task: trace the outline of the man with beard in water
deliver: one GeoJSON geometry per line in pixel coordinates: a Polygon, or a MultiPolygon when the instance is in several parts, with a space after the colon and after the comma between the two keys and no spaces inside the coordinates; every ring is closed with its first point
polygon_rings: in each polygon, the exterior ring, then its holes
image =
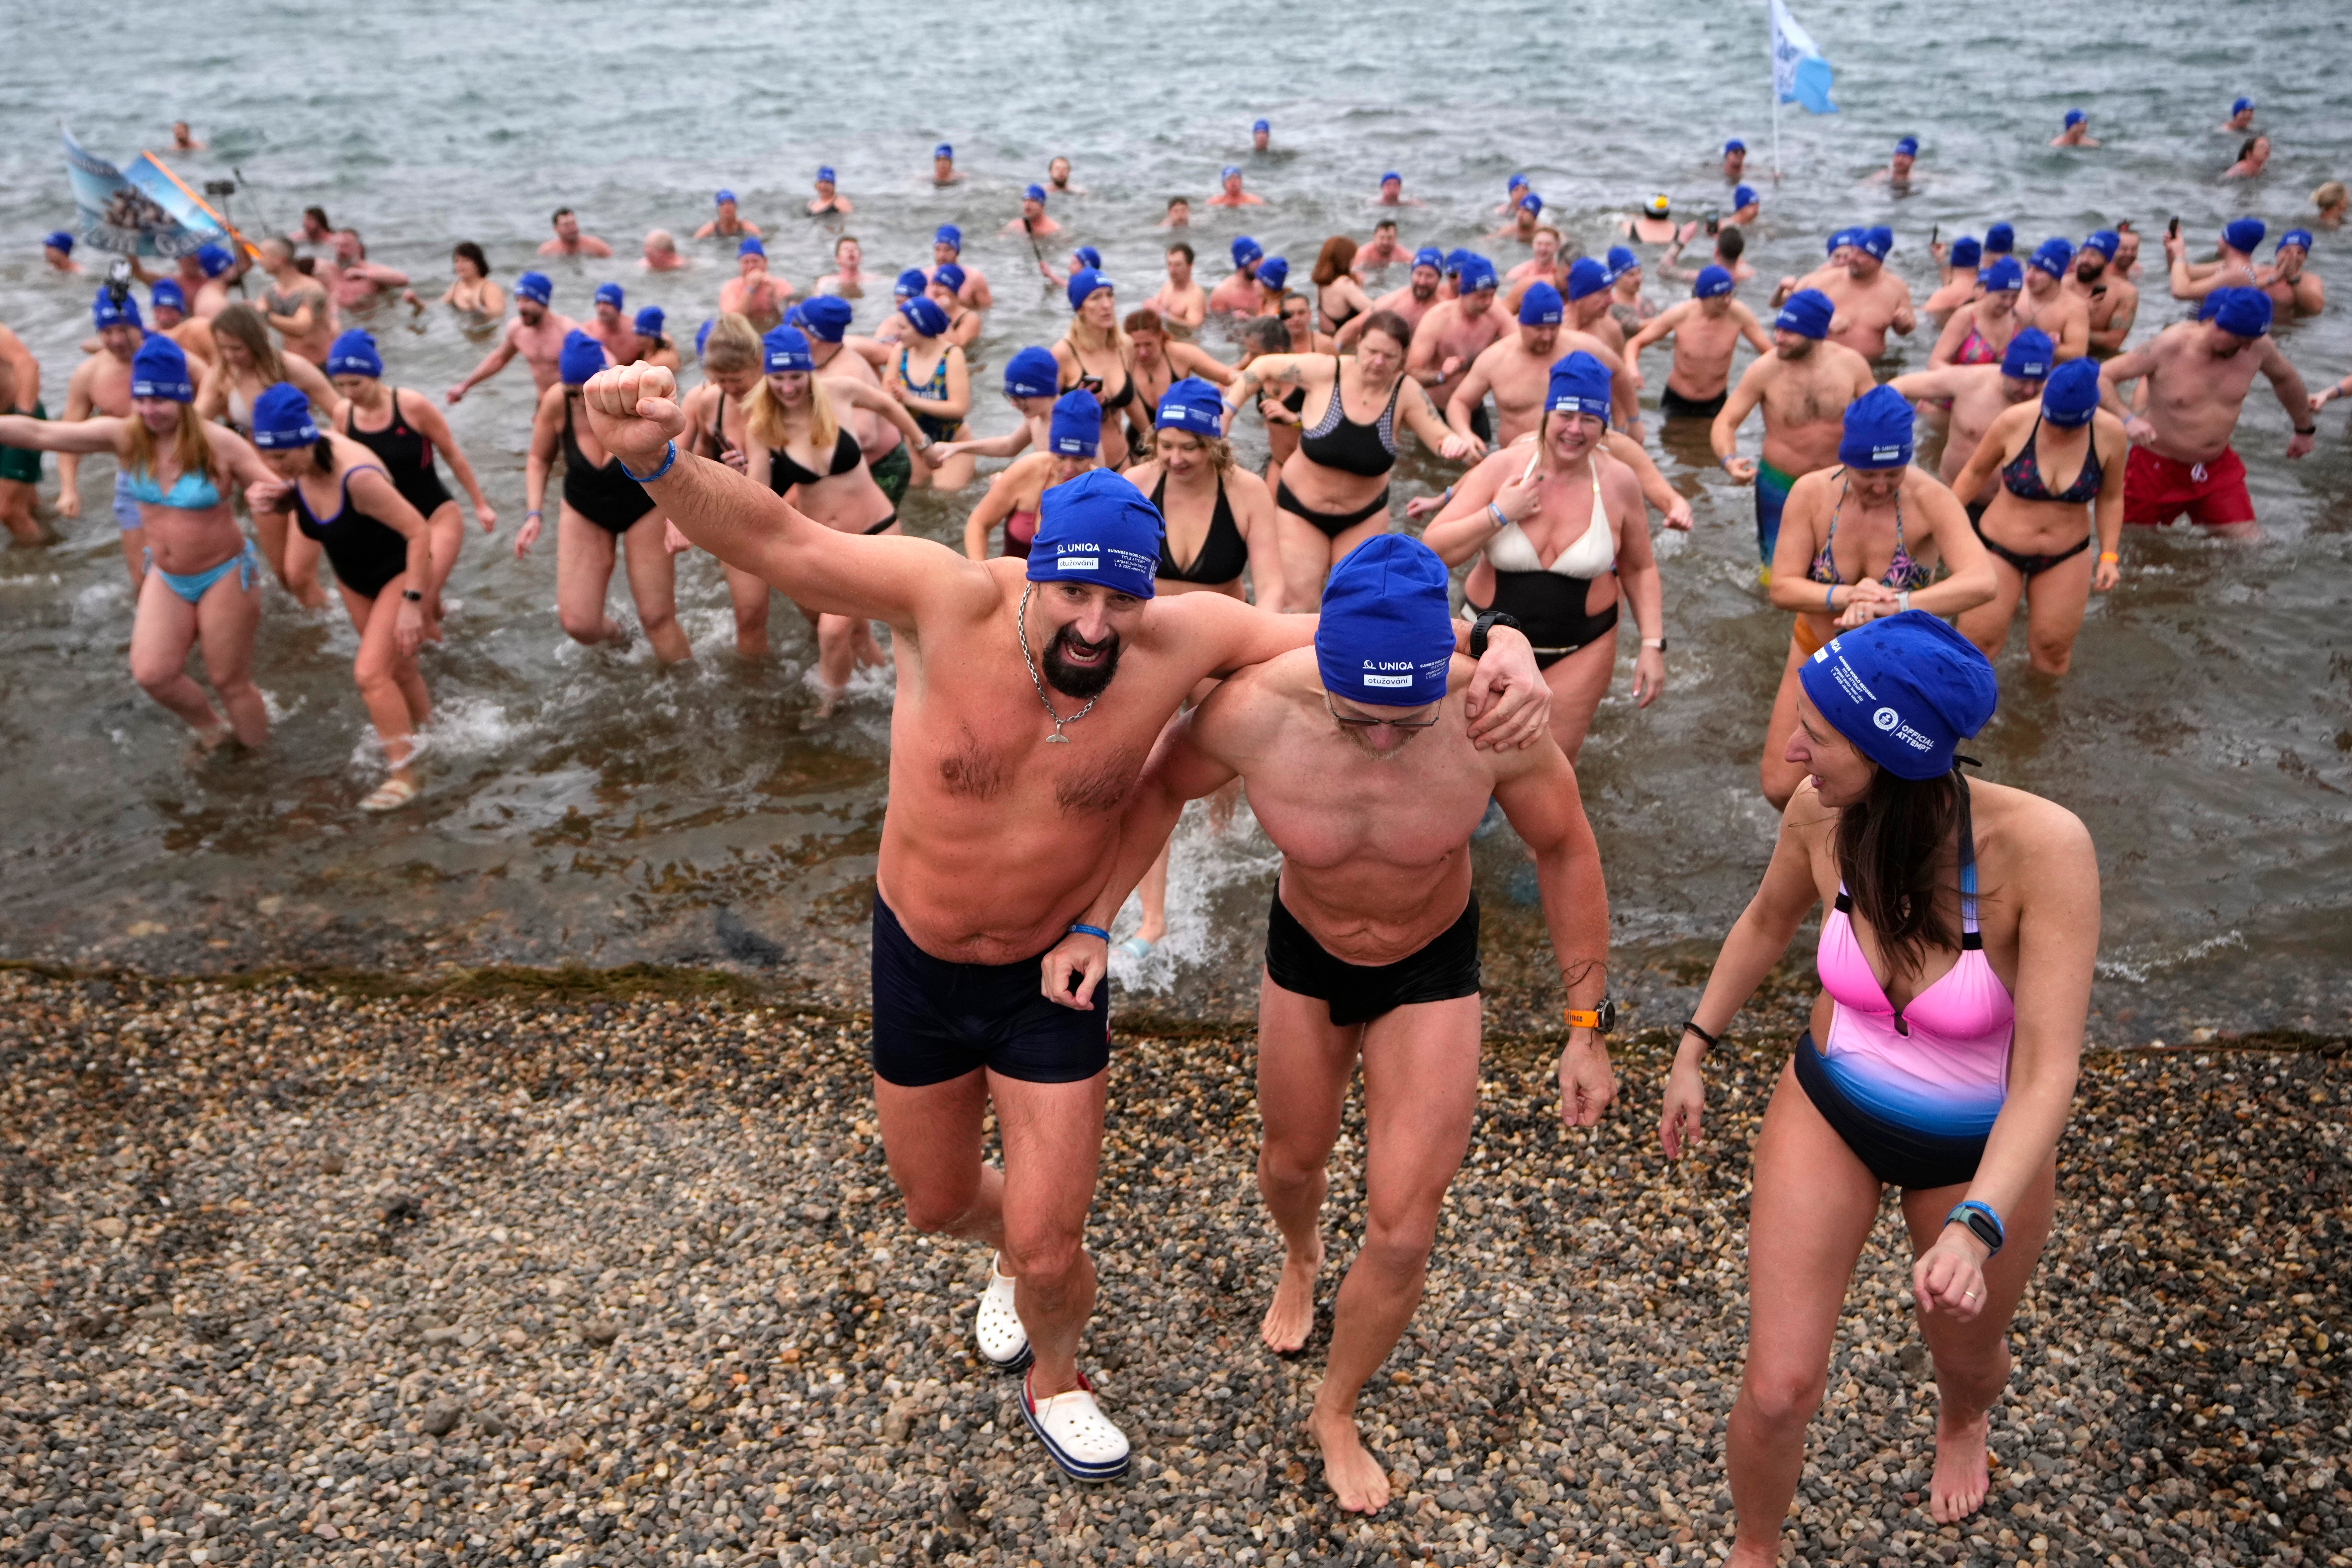
{"type": "Polygon", "coordinates": [[[1755,484],[1758,537],[1764,581],[1769,584],[1783,506],[1797,478],[1835,463],[1846,405],[1871,389],[1874,380],[1868,362],[1853,350],[1827,340],[1835,307],[1826,294],[1805,289],[1791,296],[1781,308],[1772,332],[1774,353],[1752,360],[1711,426],[1711,443],[1720,464],[1735,481],[1755,484]],[[1764,438],[1760,461],[1736,457],[1738,429],[1749,413],[1760,405],[1764,415],[1764,438]]]}
{"type": "MultiPolygon", "coordinates": [[[[1470,840],[1492,799],[1530,850],[1567,1005],[1568,1039],[1558,1067],[1562,1121],[1593,1126],[1614,1095],[1604,1037],[1615,1012],[1606,996],[1607,900],[1598,848],[1579,798],[1574,770],[1555,742],[1508,752],[1480,752],[1470,742],[1458,695],[1471,665],[1455,655],[1444,563],[1421,542],[1391,533],[1368,541],[1332,571],[1312,645],[1224,680],[1161,739],[1128,807],[1112,873],[1081,923],[1098,929],[1113,917],[1175,826],[1184,805],[1241,777],[1259,824],[1284,856],[1268,925],[1258,1028],[1259,1187],[1286,1250],[1260,1338],[1277,1355],[1299,1352],[1314,1332],[1327,1166],[1359,1062],[1363,1071],[1366,1237],[1334,1302],[1328,1370],[1306,1424],[1342,1510],[1375,1513],[1391,1498],[1384,1466],[1366,1448],[1354,1419],[1360,1391],[1391,1352],[1417,1307],[1444,1194],[1466,1151],[1478,1099],[1481,1002],[1470,840]]],[[[1050,1000],[1089,1017],[1108,967],[1108,944],[1082,929],[1043,957],[1040,988],[1050,1000]]]]}
{"type": "Polygon", "coordinates": [[[467,377],[445,394],[446,402],[454,406],[478,384],[498,374],[520,353],[526,361],[540,395],[557,382],[562,342],[578,323],[551,309],[552,283],[545,275],[534,270],[521,274],[514,288],[518,318],[508,325],[498,345],[467,377]]]}
{"type": "MultiPolygon", "coordinates": [[[[730,468],[677,451],[687,427],[669,372],[636,364],[597,374],[583,394],[596,437],[690,541],[816,611],[887,621],[897,651],[889,782],[873,910],[874,1085],[885,1151],[915,1227],[987,1244],[998,1256],[973,1323],[981,1354],[1007,1372],[1028,1366],[1020,1408],[1058,1467],[1076,1479],[1106,1479],[1126,1470],[1128,1440],[1101,1413],[1076,1360],[1096,1280],[1082,1241],[1100,1159],[1108,1049],[1108,991],[1081,1013],[1039,995],[1037,962],[1078,923],[1108,876],[1122,813],[1156,738],[1199,681],[1280,657],[1314,637],[1316,618],[1264,612],[1217,593],[1153,597],[1162,520],[1124,478],[1098,469],[1046,490],[1029,557],[970,562],[943,544],[902,535],[858,535],[822,526],[730,468]],[[982,1163],[983,1121],[992,1102],[1003,1146],[1002,1170],[982,1163]]],[[[1549,706],[1525,637],[1505,629],[1465,692],[1472,742],[1513,747],[1543,742],[1549,706]]]]}
{"type": "Polygon", "coordinates": [[[2084,302],[2089,321],[2088,353],[2103,360],[2119,352],[2136,320],[2139,295],[2137,288],[2123,278],[2114,266],[2122,240],[2116,230],[2098,230],[2088,236],[2074,258],[2072,273],[2064,281],[2065,292],[2084,302]]]}
{"type": "Polygon", "coordinates": [[[1444,264],[1444,253],[1434,247],[1423,247],[1414,255],[1412,267],[1406,284],[1374,300],[1370,310],[1350,320],[1337,334],[1337,346],[1342,353],[1351,348],[1372,317],[1385,310],[1397,314],[1412,329],[1417,329],[1423,317],[1436,304],[1444,264]]]}

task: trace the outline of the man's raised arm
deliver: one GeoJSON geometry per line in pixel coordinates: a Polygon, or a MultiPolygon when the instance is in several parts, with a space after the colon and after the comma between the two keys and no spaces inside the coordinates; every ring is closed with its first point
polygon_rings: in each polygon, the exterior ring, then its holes
{"type": "Polygon", "coordinates": [[[932,542],[902,537],[852,535],[813,521],[764,488],[720,463],[676,452],[675,441],[688,431],[670,371],[640,363],[602,371],[583,387],[583,404],[598,439],[633,474],[656,474],[640,481],[687,538],[729,564],[756,574],[812,611],[882,618],[898,629],[912,629],[920,615],[950,611],[960,603],[980,614],[994,602],[995,590],[985,568],[932,542]]]}

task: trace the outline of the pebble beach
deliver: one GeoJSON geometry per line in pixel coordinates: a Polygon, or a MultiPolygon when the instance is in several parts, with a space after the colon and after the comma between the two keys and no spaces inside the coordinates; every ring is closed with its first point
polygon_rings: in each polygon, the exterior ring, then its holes
{"type": "MultiPolygon", "coordinates": [[[[0,971],[0,1561],[15,1563],[1638,1563],[1712,1561],[1730,1520],[1720,1451],[1744,1341],[1746,1155],[1802,992],[1751,1007],[1716,1066],[1707,1147],[1669,1168],[1654,1140],[1662,1036],[1619,1042],[1620,1100],[1597,1131],[1559,1126],[1541,1035],[1490,1035],[1473,1155],[1450,1198],[1421,1312],[1365,1402],[1399,1500],[1371,1521],[1339,1515],[1299,1434],[1328,1326],[1295,1361],[1266,1353],[1255,1331],[1278,1252],[1255,1194],[1253,1054],[1245,1027],[1120,1027],[1101,1192],[1089,1234],[1103,1288],[1082,1361],[1137,1445],[1129,1479],[1082,1490],[1055,1473],[1017,1415],[1017,1386],[973,1359],[968,1321],[986,1255],[906,1227],[872,1128],[863,1024],[843,995],[782,995],[711,973],[569,987],[149,979],[0,971]]],[[[1935,1401],[1892,1205],[1856,1278],[1789,1534],[1789,1562],[2352,1564],[2352,1414],[2342,1374],[2352,1155],[2344,1042],[2211,1039],[2161,1051],[2093,1052],[2061,1156],[2060,1224],[2016,1324],[2011,1389],[1993,1415],[1994,1493],[1975,1519],[1938,1528],[1924,1513],[1935,1401]]],[[[1355,1127],[1337,1152],[1328,1224],[1336,1267],[1361,1223],[1355,1127]]]]}

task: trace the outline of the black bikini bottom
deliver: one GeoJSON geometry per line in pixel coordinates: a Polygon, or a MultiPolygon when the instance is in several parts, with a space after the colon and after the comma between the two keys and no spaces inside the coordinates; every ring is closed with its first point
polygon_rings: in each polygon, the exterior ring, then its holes
{"type": "Polygon", "coordinates": [[[2060,564],[2088,548],[2091,537],[2087,535],[2063,551],[2047,554],[2030,554],[2015,552],[1984,536],[1980,514],[1970,519],[1979,540],[1990,552],[2010,564],[2029,579],[2060,564]]]}
{"type": "Polygon", "coordinates": [[[1384,510],[1391,500],[1388,486],[1368,505],[1355,511],[1342,514],[1317,511],[1301,503],[1289,489],[1286,481],[1278,478],[1276,501],[1278,507],[1309,522],[1328,537],[1334,538],[1384,510]]]}

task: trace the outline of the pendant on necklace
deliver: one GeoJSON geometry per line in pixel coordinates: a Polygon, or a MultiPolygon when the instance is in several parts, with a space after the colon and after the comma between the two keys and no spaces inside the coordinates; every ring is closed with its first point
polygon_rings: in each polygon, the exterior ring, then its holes
{"type": "Polygon", "coordinates": [[[1067,744],[1071,743],[1068,737],[1057,731],[1047,738],[1047,743],[1057,743],[1067,744]]]}

